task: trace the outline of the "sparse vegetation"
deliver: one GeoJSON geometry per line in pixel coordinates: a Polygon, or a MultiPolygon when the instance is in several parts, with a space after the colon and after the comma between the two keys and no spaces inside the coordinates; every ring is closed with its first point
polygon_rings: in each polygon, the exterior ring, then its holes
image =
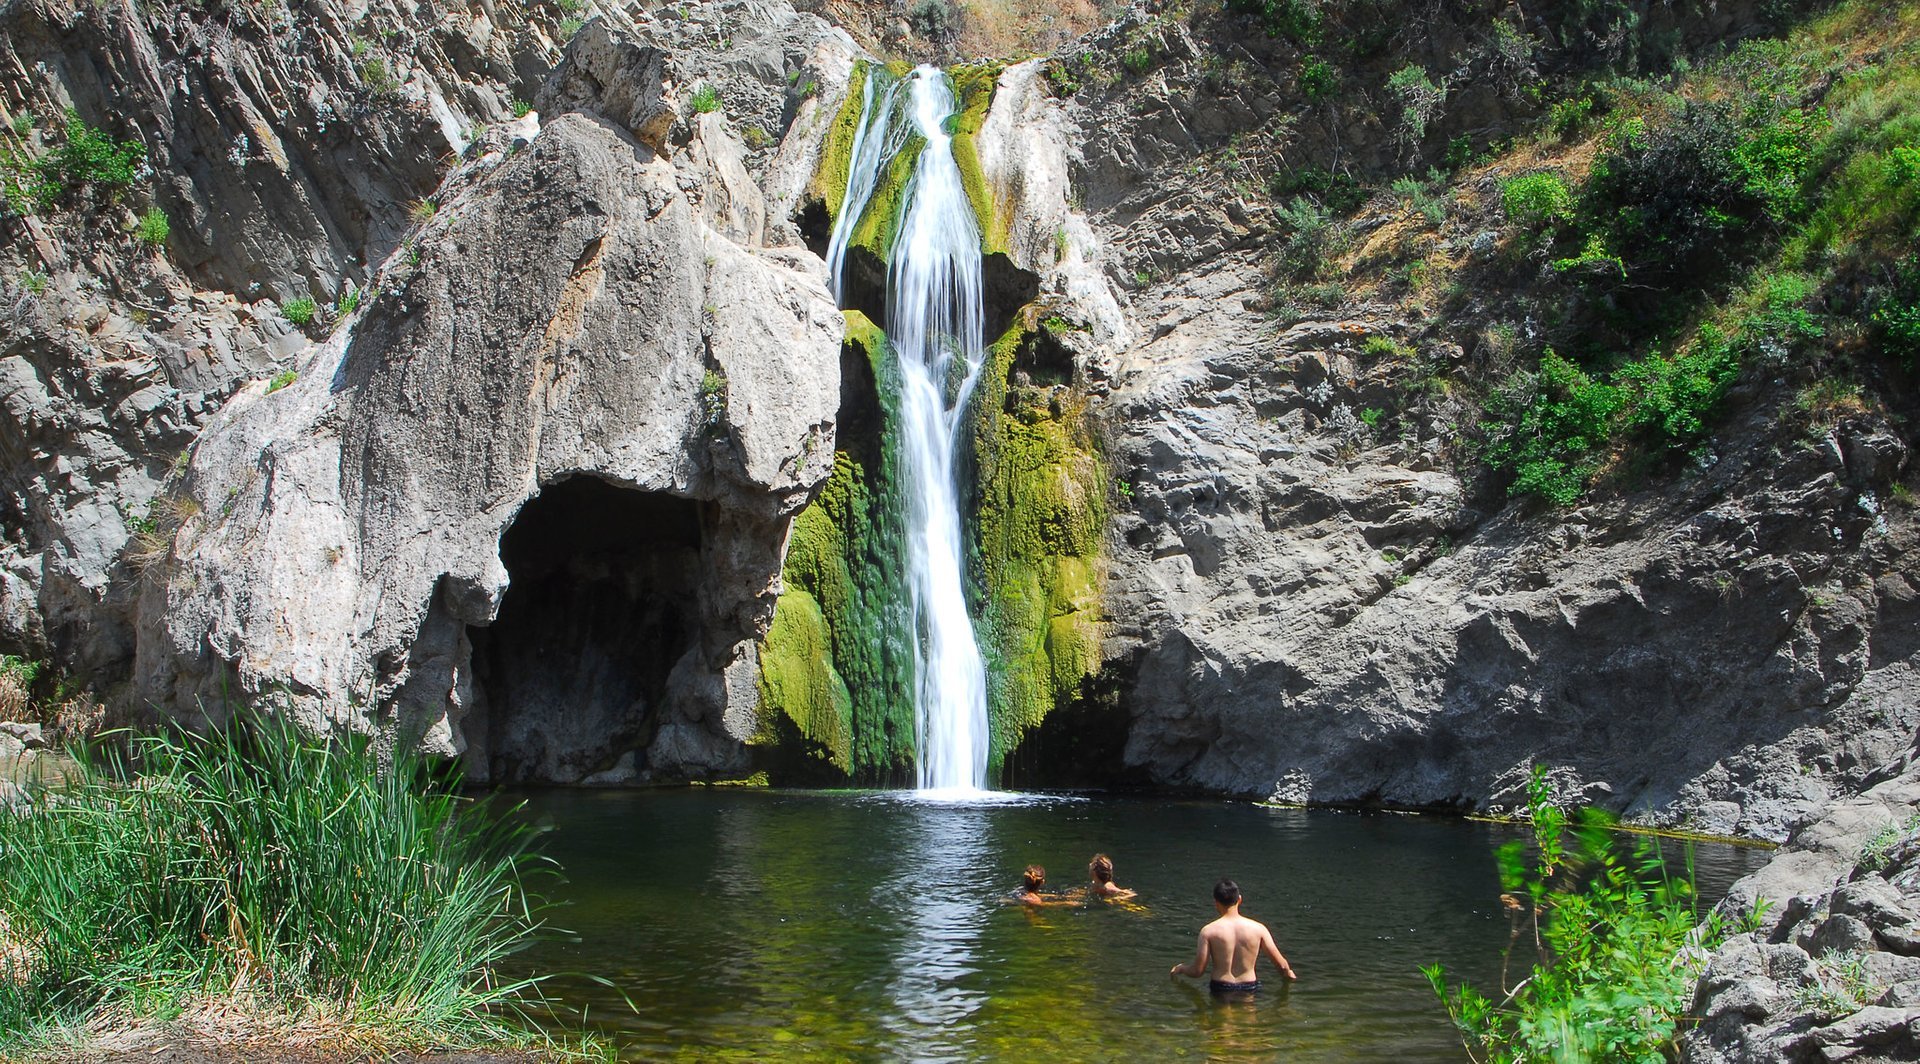
{"type": "Polygon", "coordinates": [[[280,310],[283,317],[290,323],[302,329],[306,328],[314,322],[317,310],[316,302],[311,297],[298,297],[280,303],[280,310]]]}
{"type": "Polygon", "coordinates": [[[289,369],[276,374],[269,382],[267,392],[269,394],[279,391],[294,383],[299,378],[296,371],[289,369]]]}
{"type": "Polygon", "coordinates": [[[696,88],[690,98],[690,105],[695,112],[701,114],[713,113],[721,108],[721,98],[717,88],[709,84],[703,83],[696,88]]]}
{"type": "Polygon", "coordinates": [[[166,215],[157,207],[151,207],[142,214],[137,224],[136,235],[144,243],[157,248],[164,247],[170,234],[170,223],[166,215]]]}

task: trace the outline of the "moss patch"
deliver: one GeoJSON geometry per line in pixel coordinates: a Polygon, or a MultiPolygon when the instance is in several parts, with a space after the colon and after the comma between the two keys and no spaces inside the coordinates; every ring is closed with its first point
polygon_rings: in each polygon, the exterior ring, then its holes
{"type": "Polygon", "coordinates": [[[911,773],[913,757],[910,624],[905,578],[904,524],[899,493],[897,445],[890,440],[898,389],[896,368],[881,331],[863,313],[848,311],[843,366],[870,373],[871,393],[858,396],[874,409],[854,412],[843,397],[842,425],[862,425],[871,431],[844,433],[832,472],[818,497],[794,519],[783,573],[784,587],[772,625],[761,646],[761,720],[755,739],[775,764],[793,765],[799,747],[814,746],[844,779],[876,783],[899,782],[911,773]]]}
{"type": "Polygon", "coordinates": [[[974,565],[984,594],[976,612],[989,671],[989,696],[993,741],[990,758],[995,773],[1009,751],[1055,707],[1075,697],[1101,665],[1101,558],[1106,512],[1103,466],[1087,425],[1084,396],[1074,387],[1018,384],[1011,380],[1018,361],[1030,360],[1039,337],[1034,328],[1032,308],[992,346],[976,396],[972,457],[974,477],[974,565]]]}
{"type": "Polygon", "coordinates": [[[863,59],[855,62],[848,82],[847,93],[826,135],[817,169],[807,188],[807,198],[818,200],[825,205],[830,217],[836,220],[847,188],[853,143],[861,125],[863,92],[871,71],[871,64],[863,59]]]}
{"type": "Polygon", "coordinates": [[[1001,209],[980,165],[975,139],[986,118],[1004,63],[990,62],[957,67],[949,72],[958,105],[954,121],[952,151],[982,235],[982,251],[987,254],[1007,252],[1009,240],[1008,212],[1001,209]]]}

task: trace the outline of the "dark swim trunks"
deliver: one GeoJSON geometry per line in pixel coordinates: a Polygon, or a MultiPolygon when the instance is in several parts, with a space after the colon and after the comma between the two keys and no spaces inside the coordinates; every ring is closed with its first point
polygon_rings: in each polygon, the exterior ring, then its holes
{"type": "Polygon", "coordinates": [[[1212,993],[1219,994],[1250,993],[1256,991],[1261,987],[1258,979],[1242,982],[1225,981],[1215,979],[1209,981],[1209,988],[1212,993]]]}

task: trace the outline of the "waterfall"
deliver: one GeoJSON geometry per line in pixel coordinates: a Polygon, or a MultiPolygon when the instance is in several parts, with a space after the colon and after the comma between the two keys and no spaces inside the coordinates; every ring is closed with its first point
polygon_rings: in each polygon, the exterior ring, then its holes
{"type": "Polygon", "coordinates": [[[890,429],[900,434],[908,540],[908,580],[915,633],[913,652],[917,782],[922,791],[974,791],[986,786],[988,734],[985,666],[966,607],[962,526],[955,456],[964,436],[963,416],[985,360],[982,334],[984,313],[979,230],[952,152],[948,123],[957,106],[950,84],[940,69],[924,65],[898,83],[873,66],[863,89],[861,122],[849,161],[847,188],[828,249],[835,294],[842,295],[848,241],[894,157],[916,138],[921,146],[903,201],[888,266],[885,329],[900,370],[899,417],[890,429]]]}

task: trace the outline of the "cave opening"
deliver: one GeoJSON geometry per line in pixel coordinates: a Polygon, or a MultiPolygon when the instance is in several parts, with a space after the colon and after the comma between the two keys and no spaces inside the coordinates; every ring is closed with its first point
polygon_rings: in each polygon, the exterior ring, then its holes
{"type": "Polygon", "coordinates": [[[551,483],[525,505],[501,538],[500,555],[510,580],[493,623],[469,629],[481,724],[469,741],[484,760],[484,777],[496,783],[529,782],[578,783],[612,771],[624,777],[643,766],[644,751],[654,735],[676,663],[698,643],[702,526],[699,504],[687,499],[624,487],[588,475],[551,483]]]}

